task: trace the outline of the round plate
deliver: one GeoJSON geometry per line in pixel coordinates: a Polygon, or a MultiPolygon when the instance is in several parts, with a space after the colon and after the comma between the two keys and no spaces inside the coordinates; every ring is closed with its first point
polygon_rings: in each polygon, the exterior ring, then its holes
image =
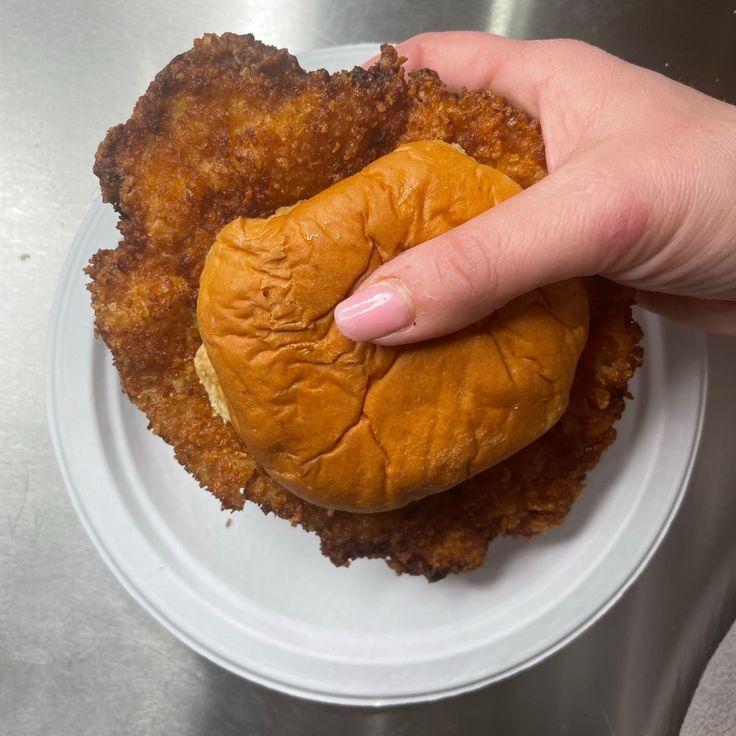
{"type": "MultiPolygon", "coordinates": [[[[397,577],[380,561],[360,560],[347,569],[334,568],[319,552],[317,538],[248,504],[242,513],[230,515],[178,465],[169,446],[148,431],[146,418],[122,395],[108,349],[93,334],[93,318],[82,270],[96,249],[114,247],[118,240],[114,210],[97,202],[77,234],[60,279],[49,335],[47,390],[50,431],[64,479],[79,516],[104,559],[130,593],[167,628],[200,653],[236,673],[270,687],[310,699],[353,704],[403,703],[434,699],[473,689],[528,667],[563,646],[605,612],[637,576],[661,540],[683,496],[699,438],[706,387],[705,342],[700,334],[672,326],[644,313],[638,316],[646,332],[646,362],[631,387],[635,396],[618,427],[619,437],[590,475],[587,488],[562,526],[530,541],[503,539],[492,543],[484,568],[430,585],[423,578],[397,577]]],[[[369,56],[376,47],[364,45],[331,49],[302,56],[306,67],[348,68],[369,56]]]]}

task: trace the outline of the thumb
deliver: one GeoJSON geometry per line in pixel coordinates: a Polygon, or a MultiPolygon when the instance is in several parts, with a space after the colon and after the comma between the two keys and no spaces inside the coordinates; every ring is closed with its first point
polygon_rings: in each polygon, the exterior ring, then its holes
{"type": "Polygon", "coordinates": [[[643,234],[648,218],[647,211],[627,186],[617,186],[611,177],[582,176],[571,167],[563,167],[534,186],[452,230],[407,251],[376,270],[354,294],[335,307],[336,326],[350,339],[388,345],[410,343],[448,334],[480,319],[517,296],[538,287],[568,278],[615,270],[643,234]]]}

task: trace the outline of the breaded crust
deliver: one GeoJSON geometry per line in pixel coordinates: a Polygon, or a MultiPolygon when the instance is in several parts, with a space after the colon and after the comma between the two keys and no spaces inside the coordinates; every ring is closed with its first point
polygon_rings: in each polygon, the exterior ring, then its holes
{"type": "Polygon", "coordinates": [[[260,216],[313,195],[408,140],[437,139],[457,143],[480,162],[495,166],[526,188],[544,176],[544,152],[539,126],[486,90],[450,94],[431,70],[415,71],[405,78],[394,48],[383,46],[381,61],[370,69],[334,74],[303,71],[293,56],[242,35],[206,36],[159,73],[127,122],[110,130],[98,150],[95,165],[105,199],[119,211],[122,240],[117,249],[98,251],[88,268],[96,328],[112,352],[125,394],[147,415],[152,430],[173,446],[178,461],[228,509],[241,509],[246,499],[321,536],[323,552],[338,566],[358,557],[382,557],[395,571],[423,575],[433,580],[482,565],[489,541],[499,534],[533,535],[561,522],[582,487],[585,474],[615,437],[613,425],[622,412],[629,379],[641,361],[640,330],[630,317],[631,293],[597,278],[589,281],[591,333],[577,373],[568,410],[552,430],[517,455],[452,490],[393,511],[376,514],[332,513],[296,498],[259,471],[231,427],[215,416],[192,363],[200,342],[195,313],[198,283],[204,258],[219,229],[237,216],[260,216]]]}

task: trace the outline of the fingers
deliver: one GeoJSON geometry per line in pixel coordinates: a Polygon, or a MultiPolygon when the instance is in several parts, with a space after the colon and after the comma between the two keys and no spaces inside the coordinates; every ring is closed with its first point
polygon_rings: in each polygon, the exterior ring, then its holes
{"type": "Polygon", "coordinates": [[[356,293],[336,308],[335,315],[338,328],[351,339],[387,345],[416,342],[452,332],[478,320],[514,297],[537,287],[574,276],[605,272],[617,258],[641,237],[647,222],[647,211],[622,191],[599,184],[589,186],[561,170],[533,187],[443,235],[407,251],[375,271],[356,293]]]}
{"type": "Polygon", "coordinates": [[[736,336],[736,301],[708,300],[650,292],[637,292],[636,300],[638,304],[648,310],[659,314],[681,324],[699,328],[711,332],[725,335],[736,336]]]}
{"type": "Polygon", "coordinates": [[[536,82],[533,78],[538,69],[531,69],[520,66],[533,60],[534,43],[509,39],[488,33],[476,32],[423,33],[396,46],[399,55],[407,57],[405,68],[410,71],[414,69],[427,67],[435,70],[443,81],[453,90],[489,87],[506,96],[512,95],[521,96],[531,105],[535,105],[534,95],[536,82]]]}
{"type": "Polygon", "coordinates": [[[539,91],[557,68],[590,63],[591,55],[604,53],[580,42],[564,40],[544,41],[520,41],[475,31],[450,31],[442,33],[423,33],[395,46],[399,55],[407,57],[403,67],[408,71],[425,68],[434,69],[451,90],[488,88],[503,96],[512,104],[535,118],[539,117],[539,91]]]}
{"type": "MultiPolygon", "coordinates": [[[[538,88],[549,73],[549,65],[545,61],[547,42],[534,42],[513,40],[486,33],[466,31],[460,32],[426,33],[416,36],[396,46],[399,55],[407,57],[404,67],[407,71],[420,68],[434,69],[451,90],[489,88],[508,99],[510,103],[535,117],[539,117],[538,88]]],[[[379,57],[375,57],[365,64],[375,61],[379,57]]]]}
{"type": "MultiPolygon", "coordinates": [[[[421,34],[397,45],[396,49],[400,56],[407,57],[403,67],[408,71],[423,68],[434,69],[450,90],[487,88],[504,97],[513,105],[535,118],[541,118],[540,96],[555,76],[565,80],[576,78],[578,88],[582,82],[590,84],[600,80],[600,73],[610,73],[612,65],[621,68],[622,62],[600,50],[583,42],[566,39],[520,41],[482,32],[460,31],[421,34]]],[[[557,95],[566,95],[569,87],[566,80],[557,95]]],[[[365,66],[379,59],[375,56],[365,66]]]]}

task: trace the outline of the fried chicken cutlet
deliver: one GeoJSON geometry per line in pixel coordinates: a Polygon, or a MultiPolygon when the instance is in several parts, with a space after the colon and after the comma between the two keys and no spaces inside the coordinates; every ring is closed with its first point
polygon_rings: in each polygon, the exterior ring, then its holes
{"type": "Polygon", "coordinates": [[[88,267],[96,328],[112,352],[125,394],[147,415],[152,430],[173,446],[177,460],[228,509],[241,509],[247,500],[320,536],[323,553],[339,566],[359,557],[383,557],[395,571],[423,575],[432,580],[481,566],[490,540],[499,535],[535,535],[561,522],[583,486],[585,475],[616,435],[613,425],[623,410],[627,385],[641,359],[640,330],[630,316],[631,293],[599,278],[587,280],[591,309],[590,335],[579,364],[566,413],[548,433],[504,462],[447,491],[396,510],[371,514],[330,511],[303,501],[276,484],[251,459],[233,428],[215,415],[192,363],[201,342],[194,313],[203,261],[218,231],[237,216],[261,217],[319,192],[407,141],[437,139],[458,144],[479,162],[490,164],[527,188],[545,175],[544,150],[539,125],[488,91],[449,92],[432,70],[417,70],[405,76],[394,48],[384,45],[380,61],[374,67],[333,74],[303,71],[294,57],[243,35],[206,35],[159,73],[126,123],[110,130],[98,150],[94,169],[100,180],[104,200],[113,204],[120,216],[121,244],[114,250],[99,250],[88,267]]]}

